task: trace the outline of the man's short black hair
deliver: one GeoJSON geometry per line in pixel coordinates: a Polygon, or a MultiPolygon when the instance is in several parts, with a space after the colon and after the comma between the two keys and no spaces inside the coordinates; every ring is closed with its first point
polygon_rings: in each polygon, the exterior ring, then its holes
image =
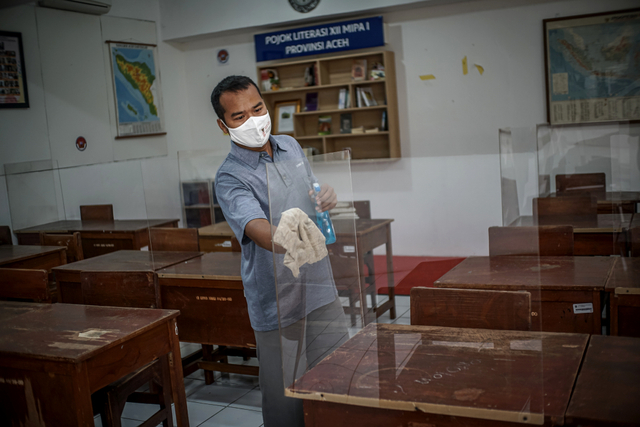
{"type": "Polygon", "coordinates": [[[232,92],[237,93],[246,90],[252,85],[256,88],[260,96],[262,96],[260,90],[253,80],[245,76],[232,75],[220,81],[211,94],[211,102],[214,110],[220,120],[225,121],[224,118],[225,111],[220,102],[221,95],[226,92],[232,92]]]}

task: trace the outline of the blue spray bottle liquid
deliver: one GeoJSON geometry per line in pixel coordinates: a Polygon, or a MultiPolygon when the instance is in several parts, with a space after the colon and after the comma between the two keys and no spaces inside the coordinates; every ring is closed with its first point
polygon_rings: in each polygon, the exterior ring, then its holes
{"type": "MultiPolygon", "coordinates": [[[[316,221],[317,225],[325,237],[325,244],[331,244],[336,242],[336,238],[333,225],[328,212],[320,212],[316,211],[316,221]]],[[[316,196],[320,193],[321,189],[320,185],[317,183],[313,183],[313,189],[316,196]]]]}

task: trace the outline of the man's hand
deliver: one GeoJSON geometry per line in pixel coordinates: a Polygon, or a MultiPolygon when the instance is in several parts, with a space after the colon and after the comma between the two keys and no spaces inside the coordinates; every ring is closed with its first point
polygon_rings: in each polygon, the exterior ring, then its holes
{"type": "MultiPolygon", "coordinates": [[[[315,198],[317,204],[316,209],[319,212],[323,212],[332,209],[336,206],[337,202],[337,196],[332,187],[326,184],[321,184],[321,190],[315,198]]],[[[315,193],[313,190],[309,190],[309,195],[313,197],[315,193]]]]}

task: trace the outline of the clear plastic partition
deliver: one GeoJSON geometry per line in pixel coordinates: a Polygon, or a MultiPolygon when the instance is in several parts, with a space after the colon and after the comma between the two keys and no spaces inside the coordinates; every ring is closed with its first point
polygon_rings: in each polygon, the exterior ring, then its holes
{"type": "MultiPolygon", "coordinates": [[[[483,183],[460,175],[460,170],[486,175],[495,163],[475,156],[444,158],[405,158],[394,161],[370,163],[349,161],[347,151],[328,155],[268,164],[268,173],[274,268],[279,314],[285,394],[295,398],[401,410],[428,415],[478,418],[542,425],[547,407],[543,385],[543,360],[569,354],[576,360],[586,343],[579,335],[564,338],[538,331],[546,330],[542,320],[545,310],[541,305],[540,288],[549,267],[537,257],[488,257],[487,229],[500,224],[500,189],[491,195],[481,191],[483,183]],[[314,182],[334,188],[339,204],[330,214],[337,242],[327,244],[309,195],[314,182]],[[457,197],[442,197],[457,188],[462,189],[457,197]]],[[[555,385],[569,394],[573,383],[564,367],[550,374],[563,378],[555,385]]],[[[535,132],[530,132],[528,141],[535,146],[535,132]]]]}
{"type": "Polygon", "coordinates": [[[20,244],[39,245],[41,233],[59,235],[80,233],[83,258],[89,258],[123,249],[136,250],[148,247],[148,219],[141,162],[137,160],[90,165],[59,167],[55,161],[30,162],[4,165],[5,169],[12,229],[20,244]],[[81,206],[86,206],[84,216],[81,212],[81,206]]]}
{"type": "Polygon", "coordinates": [[[509,225],[521,215],[532,214],[532,200],[540,194],[549,194],[549,180],[547,176],[538,175],[536,127],[527,128],[508,128],[499,130],[500,161],[502,209],[502,222],[504,226],[509,225]]]}

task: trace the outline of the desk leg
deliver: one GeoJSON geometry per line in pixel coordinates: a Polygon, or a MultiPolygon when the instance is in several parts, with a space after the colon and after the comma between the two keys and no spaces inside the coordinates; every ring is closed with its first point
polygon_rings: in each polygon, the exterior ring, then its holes
{"type": "Polygon", "coordinates": [[[170,344],[171,352],[169,356],[170,372],[171,383],[177,423],[178,427],[189,427],[188,413],[187,411],[185,387],[184,388],[182,363],[180,353],[180,345],[176,320],[175,318],[168,321],[168,331],[170,339],[170,344]]]}
{"type": "Polygon", "coordinates": [[[387,224],[386,232],[387,232],[386,248],[387,268],[388,290],[389,301],[391,302],[390,311],[390,319],[396,319],[395,294],[395,282],[393,266],[393,255],[392,248],[391,231],[390,224],[387,224]]]}
{"type": "MultiPolygon", "coordinates": [[[[369,308],[367,302],[367,285],[365,273],[364,252],[360,239],[358,238],[356,242],[357,244],[357,258],[358,262],[359,278],[360,308],[362,320],[362,325],[363,327],[375,320],[374,307],[369,308]]],[[[375,282],[374,284],[370,286],[375,286],[375,282]]]]}
{"type": "Polygon", "coordinates": [[[610,320],[609,318],[610,325],[610,336],[618,336],[618,297],[614,292],[610,292],[610,320]]]}

